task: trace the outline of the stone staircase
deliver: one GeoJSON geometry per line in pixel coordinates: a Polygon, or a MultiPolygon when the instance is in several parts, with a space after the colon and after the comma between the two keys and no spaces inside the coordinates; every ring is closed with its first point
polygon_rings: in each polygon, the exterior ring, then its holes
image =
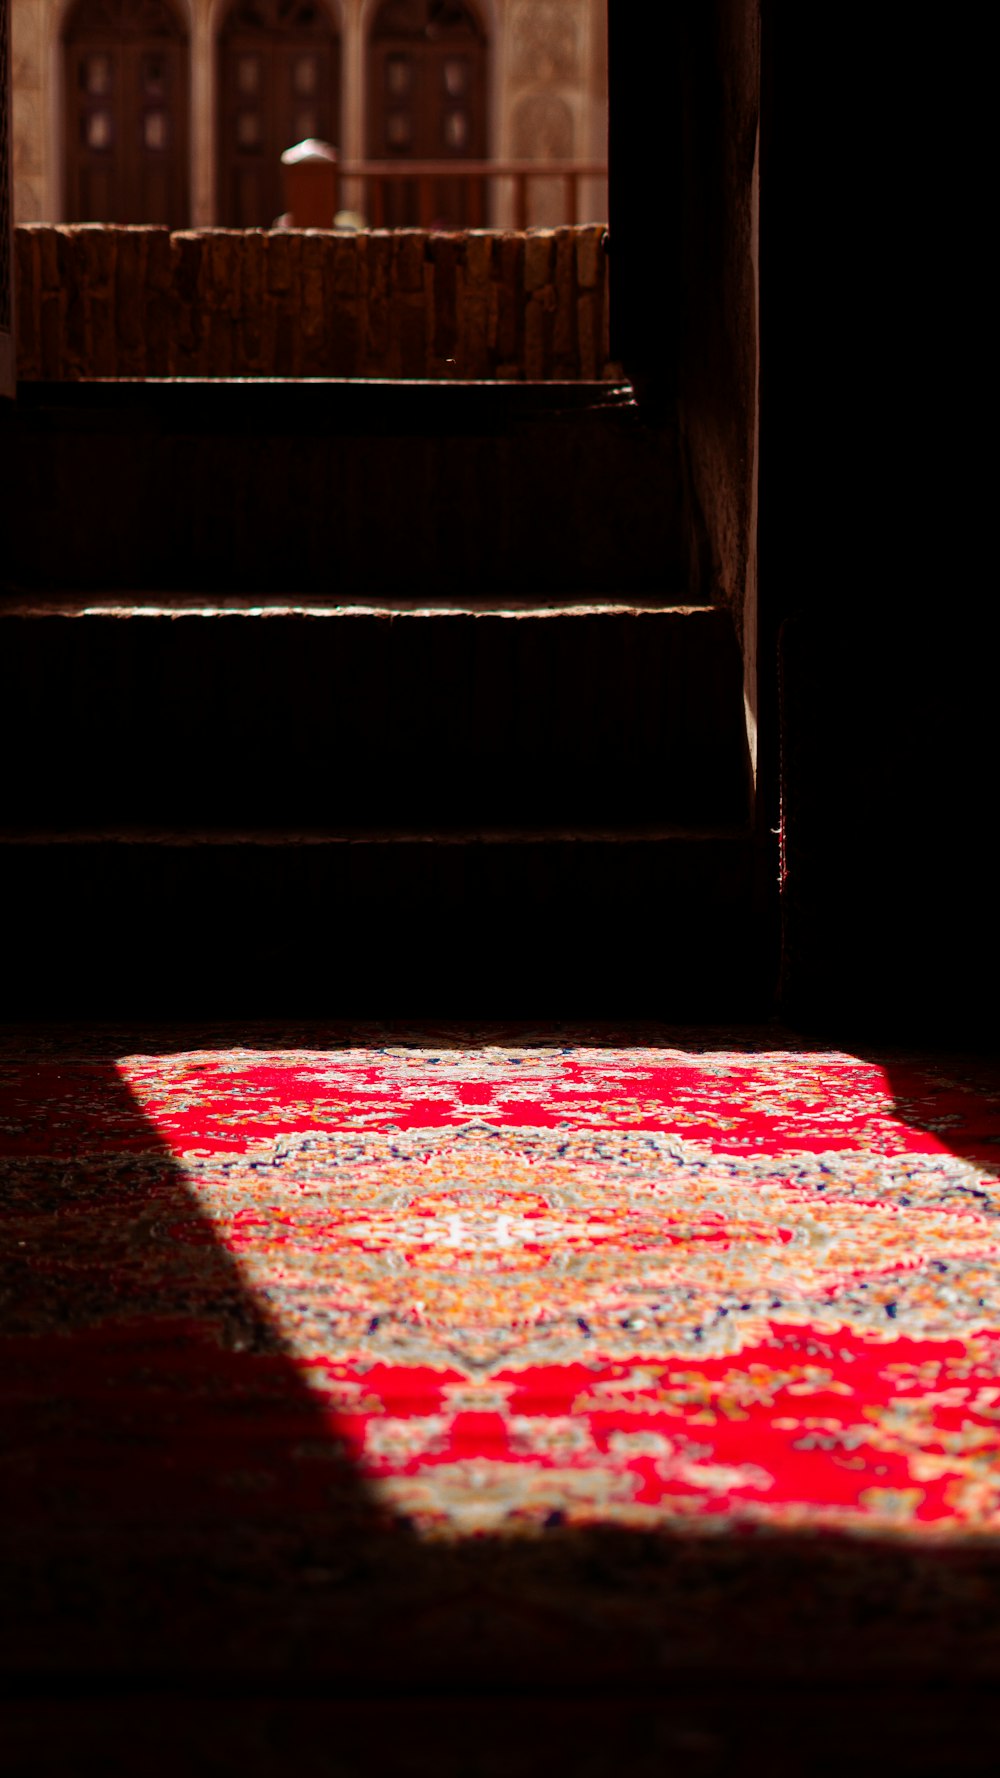
{"type": "Polygon", "coordinates": [[[8,567],[0,617],[0,860],[11,927],[5,995],[9,1016],[583,1015],[728,1016],[752,1010],[760,989],[758,897],[739,648],[726,611],[690,601],[675,506],[675,440],[644,428],[626,395],[605,385],[495,389],[118,383],[34,386],[2,421],[10,461],[2,491],[8,567]]]}

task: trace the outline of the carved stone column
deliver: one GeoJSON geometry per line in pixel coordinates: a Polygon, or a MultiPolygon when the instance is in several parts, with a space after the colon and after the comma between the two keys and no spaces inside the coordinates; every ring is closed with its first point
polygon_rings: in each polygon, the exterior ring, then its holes
{"type": "MultiPolygon", "coordinates": [[[[578,150],[578,109],[583,56],[583,9],[577,0],[515,0],[511,13],[511,96],[514,156],[519,159],[547,161],[572,159],[578,150]]],[[[529,190],[528,219],[531,224],[551,226],[565,222],[563,194],[558,180],[532,180],[529,190]]]]}
{"type": "MultiPolygon", "coordinates": [[[[42,0],[13,0],[7,11],[10,30],[10,71],[12,87],[12,113],[9,118],[14,214],[15,221],[41,220],[54,215],[55,204],[53,151],[56,146],[45,126],[49,79],[46,7],[42,0]]],[[[58,29],[53,10],[53,28],[58,29]]]]}
{"type": "Polygon", "coordinates": [[[216,220],[216,49],[217,33],[223,18],[225,0],[193,0],[191,40],[191,220],[193,227],[209,226],[216,220]]]}
{"type": "MultiPolygon", "coordinates": [[[[365,151],[366,73],[365,39],[371,23],[372,6],[364,0],[343,0],[342,75],[343,80],[341,141],[337,145],[342,160],[363,160],[365,151]]],[[[364,197],[362,181],[348,179],[341,181],[341,206],[348,209],[364,210],[364,197]]]]}

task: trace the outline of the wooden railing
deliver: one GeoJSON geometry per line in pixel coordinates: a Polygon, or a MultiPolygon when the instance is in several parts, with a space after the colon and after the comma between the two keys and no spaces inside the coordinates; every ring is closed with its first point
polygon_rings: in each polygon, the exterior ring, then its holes
{"type": "Polygon", "coordinates": [[[338,163],[339,179],[357,181],[362,195],[359,207],[373,226],[384,227],[387,217],[387,188],[404,181],[417,184],[416,226],[431,228],[437,219],[438,195],[445,182],[461,181],[465,189],[466,226],[481,227],[496,219],[488,213],[487,193],[490,186],[497,197],[499,182],[510,181],[513,186],[512,226],[521,231],[532,224],[530,193],[534,181],[558,182],[562,190],[562,224],[575,226],[582,220],[600,220],[581,216],[581,186],[584,180],[604,180],[608,169],[603,163],[579,161],[546,162],[519,160],[497,161],[465,161],[370,160],[338,163]]]}
{"type": "Polygon", "coordinates": [[[602,218],[583,215],[582,188],[586,181],[605,181],[608,166],[598,161],[456,160],[339,160],[327,144],[302,143],[285,155],[287,216],[293,226],[329,226],[328,218],[345,209],[362,214],[367,226],[380,228],[403,225],[429,229],[443,225],[470,227],[496,226],[502,219],[520,232],[539,220],[554,221],[549,202],[545,219],[536,217],[532,209],[532,186],[540,183],[561,188],[558,222],[569,226],[602,218]]]}

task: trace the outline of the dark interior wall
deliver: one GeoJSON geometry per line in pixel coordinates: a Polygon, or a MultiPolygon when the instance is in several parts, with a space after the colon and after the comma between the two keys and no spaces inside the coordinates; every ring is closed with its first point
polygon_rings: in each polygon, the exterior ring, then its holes
{"type": "Polygon", "coordinates": [[[984,398],[984,368],[993,334],[983,192],[991,102],[980,90],[975,35],[962,20],[846,4],[830,10],[764,0],[761,156],[761,366],[760,549],[762,698],[761,765],[771,824],[784,829],[784,1008],[800,1020],[844,1023],[956,1043],[995,1039],[998,963],[995,855],[1000,766],[996,682],[1000,635],[996,611],[990,456],[992,401],[984,398]]]}
{"type": "Polygon", "coordinates": [[[732,611],[744,656],[746,705],[755,732],[757,699],[757,588],[756,581],[758,124],[760,84],[760,7],[757,0],[671,0],[655,9],[610,6],[611,346],[634,383],[649,427],[679,423],[684,494],[681,544],[692,597],[721,600],[732,611]]]}
{"type": "Polygon", "coordinates": [[[746,651],[748,693],[753,704],[756,620],[754,480],[756,465],[757,397],[757,159],[760,69],[759,5],[745,0],[703,0],[699,5],[680,5],[678,31],[681,187],[678,220],[680,241],[679,410],[689,483],[690,522],[703,591],[731,607],[746,651]]]}
{"type": "Polygon", "coordinates": [[[782,828],[783,1007],[797,1018],[979,1041],[992,1030],[1000,984],[994,856],[1000,772],[996,680],[1000,660],[990,478],[993,411],[985,374],[994,324],[983,170],[990,164],[988,66],[967,23],[842,0],[836,8],[803,6],[796,0],[677,0],[654,10],[611,7],[612,315],[617,347],[651,417],[674,404],[683,432],[693,587],[728,601],[741,621],[749,709],[757,722],[760,832],[782,828]],[[659,227],[651,223],[650,190],[660,192],[659,227]]]}

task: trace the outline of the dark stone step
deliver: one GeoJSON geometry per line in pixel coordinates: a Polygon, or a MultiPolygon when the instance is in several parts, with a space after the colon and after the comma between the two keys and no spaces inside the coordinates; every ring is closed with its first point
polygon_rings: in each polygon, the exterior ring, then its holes
{"type": "Polygon", "coordinates": [[[628,390],[606,385],[406,384],[309,382],[228,383],[179,381],[22,385],[18,402],[0,414],[0,447],[9,459],[0,487],[0,530],[5,538],[7,583],[20,587],[153,588],[212,586],[216,591],[305,592],[335,597],[364,591],[401,597],[505,593],[514,586],[530,596],[605,591],[629,598],[655,580],[661,600],[682,596],[690,580],[677,431],[645,425],[628,390]]]}
{"type": "Polygon", "coordinates": [[[770,973],[757,914],[757,855],[749,833],[651,830],[589,831],[344,832],[3,832],[0,857],[8,924],[19,940],[5,970],[6,1017],[318,1016],[450,1013],[557,1017],[626,1013],[659,1018],[755,1016],[766,1009],[770,973]]]}
{"type": "Polygon", "coordinates": [[[83,826],[122,822],[175,826],[432,826],[669,823],[705,826],[743,822],[748,812],[749,783],[739,650],[729,614],[719,607],[645,608],[623,604],[418,606],[404,603],[259,605],[214,597],[209,605],[187,597],[149,601],[40,599],[0,607],[0,823],[83,826]]]}

